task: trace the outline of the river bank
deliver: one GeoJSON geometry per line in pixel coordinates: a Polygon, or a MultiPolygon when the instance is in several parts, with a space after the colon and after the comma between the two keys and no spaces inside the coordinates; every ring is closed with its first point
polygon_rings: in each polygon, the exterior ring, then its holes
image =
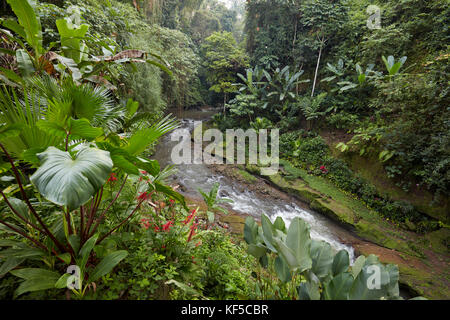
{"type": "MultiPolygon", "coordinates": [[[[444,254],[433,250],[433,246],[424,245],[430,240],[436,248],[439,239],[445,236],[446,229],[442,229],[435,233],[422,236],[414,233],[401,230],[390,224],[377,219],[377,215],[361,205],[358,201],[345,194],[339,194],[339,190],[334,190],[318,177],[310,177],[310,183],[304,179],[287,180],[282,176],[283,168],[278,174],[271,176],[260,176],[256,166],[220,165],[209,166],[217,173],[239,182],[254,192],[264,195],[269,198],[292,197],[303,202],[303,205],[332,219],[343,226],[349,232],[338,235],[340,241],[353,247],[355,251],[355,256],[374,254],[378,256],[383,263],[389,263],[398,264],[400,271],[400,284],[412,295],[421,295],[431,299],[447,299],[449,295],[449,258],[444,254]],[[313,178],[319,180],[312,183],[313,178]],[[323,184],[321,189],[319,182],[323,184]]],[[[243,227],[245,215],[233,213],[229,216],[222,216],[220,220],[231,225],[232,232],[239,232],[243,227]]]]}
{"type": "MultiPolygon", "coordinates": [[[[449,287],[449,259],[444,240],[448,235],[449,230],[445,228],[423,235],[407,231],[386,220],[355,197],[338,189],[325,178],[311,175],[302,169],[294,168],[286,160],[281,160],[279,173],[271,176],[261,176],[258,167],[237,165],[178,165],[179,173],[174,178],[174,182],[180,184],[180,190],[192,205],[204,205],[197,189],[209,190],[213,183],[220,182],[219,196],[237,199],[237,204],[227,206],[230,215],[218,215],[219,224],[238,236],[242,234],[245,218],[249,215],[259,220],[263,212],[274,218],[278,214],[287,219],[298,216],[312,224],[312,235],[329,242],[337,248],[346,248],[352,256],[377,254],[382,262],[397,264],[400,270],[400,284],[413,296],[421,295],[431,299],[446,299],[450,296],[449,287]]],[[[181,130],[186,134],[194,131],[194,120],[204,120],[209,113],[196,111],[177,116],[184,118],[181,130]]],[[[172,145],[166,140],[157,153],[160,163],[170,163],[170,152],[172,145]]],[[[208,128],[208,124],[203,122],[202,132],[208,128]]]]}

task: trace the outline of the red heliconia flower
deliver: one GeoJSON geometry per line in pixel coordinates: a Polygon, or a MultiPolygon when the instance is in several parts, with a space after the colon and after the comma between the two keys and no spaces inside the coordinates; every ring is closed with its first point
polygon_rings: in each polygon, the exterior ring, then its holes
{"type": "Polygon", "coordinates": [[[139,200],[143,200],[141,201],[147,200],[151,200],[152,193],[146,192],[141,192],[139,196],[136,198],[139,200]]]}
{"type": "Polygon", "coordinates": [[[155,232],[159,232],[160,230],[158,226],[155,226],[154,229],[155,232]]]}
{"type": "Polygon", "coordinates": [[[142,170],[140,172],[145,175],[149,174],[145,171],[143,170],[142,170]]]}
{"type": "Polygon", "coordinates": [[[187,242],[190,242],[192,238],[195,234],[195,231],[198,225],[198,223],[193,223],[191,227],[189,228],[191,229],[189,234],[187,242]]]}
{"type": "Polygon", "coordinates": [[[322,170],[322,173],[327,173],[328,171],[324,165],[320,166],[320,168],[321,172],[322,170]]]}
{"type": "Polygon", "coordinates": [[[171,226],[173,225],[173,221],[171,220],[170,220],[165,224],[164,224],[162,228],[163,228],[163,231],[169,231],[171,226]]]}
{"type": "Polygon", "coordinates": [[[115,173],[111,173],[107,181],[108,182],[112,182],[117,181],[117,177],[116,177],[115,173]]]}
{"type": "Polygon", "coordinates": [[[188,225],[189,223],[192,219],[194,216],[196,212],[196,209],[193,209],[190,214],[183,222],[186,226],[187,223],[188,225]]]}
{"type": "Polygon", "coordinates": [[[170,206],[173,206],[175,202],[173,199],[169,199],[170,206]]]}
{"type": "Polygon", "coordinates": [[[143,218],[139,221],[141,221],[142,226],[144,229],[148,229],[149,228],[151,224],[149,219],[147,218],[143,218]]]}

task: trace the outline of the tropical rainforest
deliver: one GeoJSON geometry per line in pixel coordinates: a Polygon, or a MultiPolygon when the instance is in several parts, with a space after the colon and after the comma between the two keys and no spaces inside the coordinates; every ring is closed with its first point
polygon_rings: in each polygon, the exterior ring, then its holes
{"type": "Polygon", "coordinates": [[[450,198],[449,1],[439,0],[1,0],[0,9],[0,300],[191,300],[357,300],[450,299],[450,198]],[[270,176],[262,174],[264,163],[175,165],[163,157],[170,152],[169,137],[178,130],[193,131],[191,119],[202,120],[204,130],[213,128],[225,133],[231,129],[279,132],[279,170],[270,176]]]}

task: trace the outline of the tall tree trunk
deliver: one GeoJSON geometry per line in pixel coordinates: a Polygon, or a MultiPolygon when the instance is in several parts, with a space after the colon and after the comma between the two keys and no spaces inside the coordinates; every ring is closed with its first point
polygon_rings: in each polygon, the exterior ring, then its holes
{"type": "MultiPolygon", "coordinates": [[[[298,16],[296,14],[295,19],[294,35],[292,45],[292,57],[294,57],[294,52],[296,39],[297,31],[298,20],[298,16]]],[[[296,85],[296,95],[298,95],[298,82],[296,85]]]]}
{"type": "Polygon", "coordinates": [[[224,92],[224,96],[223,109],[224,118],[226,118],[226,111],[225,106],[226,104],[227,94],[228,93],[224,92]]]}
{"type": "Polygon", "coordinates": [[[324,44],[324,36],[322,36],[319,52],[316,68],[315,73],[313,84],[313,86],[311,96],[312,98],[314,95],[315,87],[316,83],[319,66],[320,62],[322,49],[324,44]]]}

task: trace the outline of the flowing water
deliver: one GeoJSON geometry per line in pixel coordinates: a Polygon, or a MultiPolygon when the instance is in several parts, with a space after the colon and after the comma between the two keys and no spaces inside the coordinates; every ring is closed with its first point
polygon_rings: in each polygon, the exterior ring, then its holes
{"type": "MultiPolygon", "coordinates": [[[[343,243],[341,239],[347,232],[341,228],[335,223],[322,215],[310,210],[302,208],[300,204],[294,200],[287,202],[273,197],[260,195],[248,190],[237,182],[216,173],[204,164],[180,164],[176,165],[177,173],[170,178],[175,182],[180,185],[181,192],[187,195],[195,197],[199,197],[199,188],[205,191],[209,191],[216,181],[220,183],[219,195],[233,200],[229,207],[235,211],[253,216],[259,219],[262,213],[269,216],[273,222],[278,215],[283,218],[287,226],[294,217],[299,217],[307,222],[311,228],[311,238],[319,240],[323,240],[327,242],[336,250],[346,249],[353,263],[354,257],[354,251],[352,247],[343,243]]],[[[194,121],[203,120],[207,119],[211,115],[212,111],[187,111],[182,115],[181,122],[181,126],[162,138],[156,149],[155,157],[160,163],[162,167],[172,164],[171,157],[172,148],[181,142],[177,141],[171,141],[180,134],[188,138],[194,127],[194,121]]],[[[191,143],[190,139],[183,139],[182,143],[188,143],[190,148],[191,143]]]]}

